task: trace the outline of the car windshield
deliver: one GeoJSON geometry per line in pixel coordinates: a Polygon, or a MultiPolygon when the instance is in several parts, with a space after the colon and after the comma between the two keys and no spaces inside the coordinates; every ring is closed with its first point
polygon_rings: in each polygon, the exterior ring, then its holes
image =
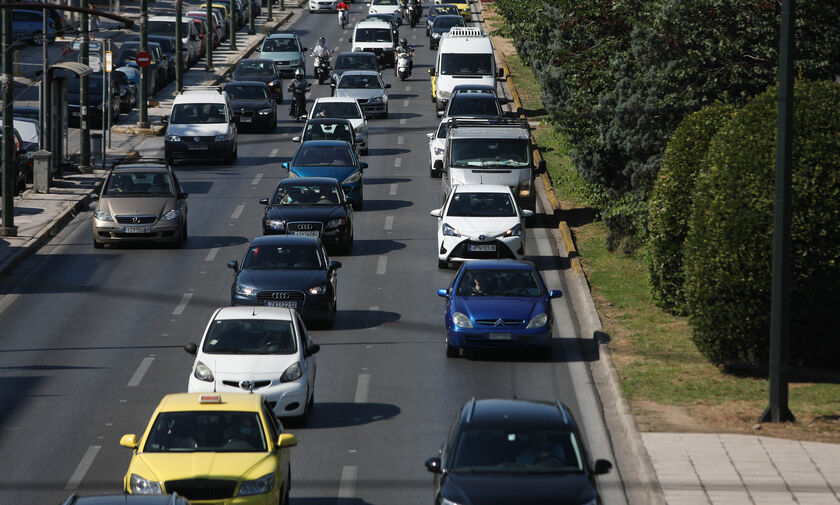
{"type": "Polygon", "coordinates": [[[572,432],[555,430],[504,429],[472,429],[461,432],[456,444],[451,468],[453,472],[489,473],[584,473],[583,460],[576,436],[572,432]]]}
{"type": "Polygon", "coordinates": [[[224,90],[226,91],[232,100],[250,100],[269,99],[268,94],[264,86],[244,85],[229,84],[225,86],[224,90]]]}
{"type": "Polygon", "coordinates": [[[354,38],[354,42],[392,42],[392,30],[385,28],[358,28],[355,33],[354,38]]]}
{"type": "Polygon", "coordinates": [[[373,0],[372,5],[387,5],[394,6],[398,5],[398,1],[396,0],[373,0]]]}
{"type": "Polygon", "coordinates": [[[462,27],[466,25],[462,17],[454,18],[449,18],[439,17],[435,19],[433,26],[433,31],[438,32],[447,32],[453,27],[457,26],[462,27]]]}
{"type": "Polygon", "coordinates": [[[237,66],[235,73],[239,76],[259,76],[274,73],[273,62],[267,61],[259,61],[257,62],[240,62],[237,66]]]}
{"type": "MultiPolygon", "coordinates": [[[[39,142],[39,128],[37,123],[26,121],[22,121],[17,118],[13,118],[13,125],[20,135],[22,140],[25,142],[30,142],[35,143],[39,142]]],[[[0,117],[0,125],[2,125],[2,120],[0,117]]]]}
{"type": "Polygon", "coordinates": [[[258,412],[226,411],[188,411],[162,412],[156,417],[142,451],[149,453],[176,452],[267,452],[265,433],[258,412]]]}
{"type": "Polygon", "coordinates": [[[361,117],[357,104],[354,102],[319,102],[314,105],[312,113],[312,117],[328,117],[348,119],[360,119],[361,117]]]}
{"type": "Polygon", "coordinates": [[[351,130],[352,126],[347,123],[308,123],[305,128],[302,141],[315,140],[344,140],[348,142],[352,142],[353,138],[351,130]]]}
{"type": "Polygon", "coordinates": [[[323,261],[315,245],[305,244],[293,244],[295,245],[269,246],[252,246],[247,253],[242,267],[247,270],[272,269],[284,269],[315,270],[324,269],[323,261]]]}
{"type": "Polygon", "coordinates": [[[345,89],[349,89],[353,88],[358,89],[381,89],[382,85],[379,80],[378,76],[372,75],[344,74],[341,78],[338,84],[338,88],[345,89]]]}
{"type": "Polygon", "coordinates": [[[446,213],[448,216],[471,217],[517,217],[516,208],[509,194],[503,193],[492,193],[478,192],[474,193],[458,192],[453,195],[446,213]]]}
{"type": "Polygon", "coordinates": [[[492,75],[493,61],[493,54],[469,54],[447,53],[441,56],[440,74],[445,75],[492,75]]]}
{"type": "Polygon", "coordinates": [[[198,103],[186,103],[173,106],[172,112],[169,120],[170,124],[203,124],[226,123],[228,118],[225,113],[226,105],[219,103],[206,104],[198,103]]]}
{"type": "Polygon", "coordinates": [[[298,48],[294,38],[267,38],[264,43],[262,49],[263,52],[297,52],[298,48]]]}
{"type": "Polygon", "coordinates": [[[457,95],[452,100],[448,110],[448,115],[453,116],[466,116],[470,115],[493,116],[499,116],[500,112],[495,98],[491,98],[465,97],[457,95]]]}
{"type": "Polygon", "coordinates": [[[543,292],[532,271],[519,269],[513,270],[488,270],[470,269],[463,273],[459,281],[455,292],[457,296],[486,296],[509,297],[539,297],[543,292]]]}
{"type": "Polygon", "coordinates": [[[457,6],[451,5],[438,5],[433,7],[432,14],[436,16],[443,15],[457,15],[459,14],[457,6]]]}
{"type": "Polygon", "coordinates": [[[132,46],[130,47],[123,47],[120,52],[117,61],[120,62],[128,62],[135,61],[137,52],[139,51],[139,46],[132,46]]]}
{"type": "Polygon", "coordinates": [[[526,167],[530,162],[528,139],[470,139],[455,139],[450,142],[450,157],[452,166],[467,166],[490,167],[498,166],[505,167],[526,167]]]}
{"type": "Polygon", "coordinates": [[[292,321],[265,319],[259,319],[229,320],[222,319],[213,321],[203,342],[202,351],[207,354],[246,354],[269,355],[289,355],[294,353],[297,349],[294,327],[292,321]]]}
{"type": "Polygon", "coordinates": [[[120,171],[111,173],[105,186],[104,196],[170,196],[173,194],[170,179],[166,172],[158,171],[120,171]]]}
{"type": "Polygon", "coordinates": [[[368,56],[344,55],[337,58],[334,69],[339,70],[347,69],[370,70],[376,70],[375,60],[375,56],[372,58],[368,56]]]}
{"type": "Polygon", "coordinates": [[[338,187],[334,185],[322,184],[285,184],[278,187],[272,203],[273,205],[288,206],[317,205],[321,205],[332,206],[339,205],[341,200],[338,187]]]}
{"type": "Polygon", "coordinates": [[[348,146],[309,146],[303,145],[296,154],[292,164],[295,166],[351,166],[355,164],[352,154],[348,146]]]}

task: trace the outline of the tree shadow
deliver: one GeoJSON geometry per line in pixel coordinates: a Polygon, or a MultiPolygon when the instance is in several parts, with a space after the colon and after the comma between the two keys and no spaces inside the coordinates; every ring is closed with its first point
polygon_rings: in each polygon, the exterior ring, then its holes
{"type": "Polygon", "coordinates": [[[594,222],[599,219],[599,213],[595,208],[589,207],[581,207],[583,208],[561,209],[558,214],[558,219],[565,220],[570,227],[577,227],[586,225],[594,222]]]}
{"type": "Polygon", "coordinates": [[[318,402],[316,398],[313,409],[305,426],[294,420],[283,422],[288,426],[297,430],[310,429],[323,429],[359,426],[392,418],[400,414],[401,410],[398,406],[392,404],[380,403],[323,402],[318,402]]]}

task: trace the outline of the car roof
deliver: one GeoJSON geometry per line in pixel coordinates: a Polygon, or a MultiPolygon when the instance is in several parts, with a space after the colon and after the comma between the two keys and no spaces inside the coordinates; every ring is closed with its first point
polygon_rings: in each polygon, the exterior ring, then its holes
{"type": "Polygon", "coordinates": [[[284,32],[278,32],[276,33],[272,33],[267,36],[267,38],[297,38],[297,34],[284,32]]]}
{"type": "Polygon", "coordinates": [[[463,185],[457,185],[452,189],[457,193],[467,192],[474,193],[511,193],[510,188],[504,185],[484,184],[467,184],[463,185]]]}
{"type": "Polygon", "coordinates": [[[263,398],[262,395],[236,392],[226,392],[224,393],[212,393],[214,395],[219,395],[221,401],[217,403],[200,403],[200,398],[211,393],[180,393],[169,394],[163,397],[158,407],[159,412],[196,411],[245,411],[260,412],[263,398]]]}
{"type": "Polygon", "coordinates": [[[301,244],[309,244],[318,245],[321,240],[317,237],[292,235],[267,235],[265,236],[256,237],[251,243],[252,246],[275,246],[301,244]]]}
{"type": "Polygon", "coordinates": [[[515,428],[519,427],[563,429],[576,432],[577,428],[575,420],[568,408],[560,402],[554,402],[514,399],[485,399],[477,400],[473,399],[466,403],[462,412],[463,426],[471,428],[515,428]]]}
{"type": "Polygon", "coordinates": [[[354,103],[358,103],[355,98],[347,97],[337,97],[320,97],[316,98],[315,103],[345,103],[349,102],[354,103]]]}
{"type": "Polygon", "coordinates": [[[142,162],[140,163],[130,163],[115,165],[112,169],[111,173],[122,171],[135,171],[139,170],[146,171],[156,171],[165,172],[170,170],[164,163],[158,163],[142,162]]]}
{"type": "Polygon", "coordinates": [[[378,71],[372,70],[349,70],[342,73],[342,77],[350,75],[359,75],[374,76],[379,77],[380,75],[378,71]]]}
{"type": "Polygon", "coordinates": [[[500,259],[496,260],[489,260],[471,261],[463,262],[461,269],[464,270],[473,270],[477,269],[488,270],[536,270],[534,263],[530,261],[526,260],[500,259]]]}
{"type": "Polygon", "coordinates": [[[453,88],[452,93],[459,92],[487,93],[491,93],[496,94],[496,90],[494,86],[490,85],[482,84],[458,84],[453,88]]]}
{"type": "Polygon", "coordinates": [[[334,178],[330,177],[299,177],[297,178],[289,178],[281,180],[278,184],[278,186],[290,185],[303,183],[322,184],[334,184],[338,185],[338,180],[334,178]]]}
{"type": "Polygon", "coordinates": [[[259,81],[237,80],[239,81],[230,81],[223,83],[222,87],[225,89],[231,85],[244,85],[249,86],[259,87],[263,88],[268,86],[267,82],[259,81]]]}
{"type": "Polygon", "coordinates": [[[463,18],[459,13],[458,15],[452,14],[443,14],[435,16],[435,23],[439,20],[453,19],[457,18],[459,19],[463,19],[463,18]]]}
{"type": "Polygon", "coordinates": [[[308,124],[325,124],[344,123],[349,124],[352,128],[352,123],[348,119],[344,118],[328,118],[330,117],[323,118],[320,117],[316,118],[312,118],[308,119],[304,126],[304,127],[308,124]]]}
{"type": "Polygon", "coordinates": [[[253,306],[232,306],[220,308],[213,317],[214,320],[263,319],[293,321],[292,309],[277,307],[253,306]]]}
{"type": "Polygon", "coordinates": [[[346,52],[342,52],[338,53],[337,57],[343,57],[341,56],[347,57],[352,56],[361,55],[374,58],[376,57],[375,53],[368,51],[348,51],[346,52]]]}
{"type": "Polygon", "coordinates": [[[356,29],[361,28],[385,28],[390,30],[391,28],[390,24],[384,21],[381,21],[377,19],[365,19],[357,23],[355,27],[356,29]]]}
{"type": "Polygon", "coordinates": [[[242,63],[249,62],[247,63],[254,62],[258,62],[274,64],[274,60],[267,58],[246,58],[248,59],[243,59],[238,62],[237,66],[242,63]]]}
{"type": "Polygon", "coordinates": [[[307,140],[301,144],[301,147],[305,146],[313,146],[317,147],[321,146],[326,147],[338,147],[349,146],[348,142],[344,140],[307,140]]]}

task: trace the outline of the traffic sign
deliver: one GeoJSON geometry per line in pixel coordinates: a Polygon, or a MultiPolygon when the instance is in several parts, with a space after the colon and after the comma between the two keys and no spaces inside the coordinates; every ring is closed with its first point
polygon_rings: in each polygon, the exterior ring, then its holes
{"type": "MultiPolygon", "coordinates": [[[[88,48],[90,52],[100,52],[102,49],[102,43],[98,41],[88,41],[88,48]]],[[[73,41],[71,46],[73,50],[78,51],[81,47],[81,41],[73,41]]]]}
{"type": "Polygon", "coordinates": [[[105,72],[112,72],[113,68],[113,60],[112,55],[113,55],[112,51],[106,51],[105,54],[105,72]]]}
{"type": "Polygon", "coordinates": [[[136,54],[135,60],[138,66],[142,68],[150,65],[152,60],[150,53],[141,51],[136,54]]]}

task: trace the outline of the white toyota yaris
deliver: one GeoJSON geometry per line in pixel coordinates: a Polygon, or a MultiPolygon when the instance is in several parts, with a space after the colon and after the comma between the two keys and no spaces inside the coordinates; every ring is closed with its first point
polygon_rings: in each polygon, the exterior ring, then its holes
{"type": "Polygon", "coordinates": [[[450,261],[463,261],[475,259],[499,259],[503,258],[524,259],[525,226],[524,220],[533,215],[533,211],[520,209],[515,200],[509,187],[500,185],[457,185],[450,193],[442,208],[431,211],[432,216],[438,218],[438,268],[447,268],[450,261]]]}
{"type": "Polygon", "coordinates": [[[296,310],[289,308],[237,306],[217,309],[211,318],[200,344],[190,343],[184,346],[187,352],[196,356],[188,381],[188,392],[255,392],[264,396],[277,417],[296,417],[305,422],[314,404],[316,365],[314,354],[320,350],[320,346],[312,342],[301,318],[296,310]]]}

